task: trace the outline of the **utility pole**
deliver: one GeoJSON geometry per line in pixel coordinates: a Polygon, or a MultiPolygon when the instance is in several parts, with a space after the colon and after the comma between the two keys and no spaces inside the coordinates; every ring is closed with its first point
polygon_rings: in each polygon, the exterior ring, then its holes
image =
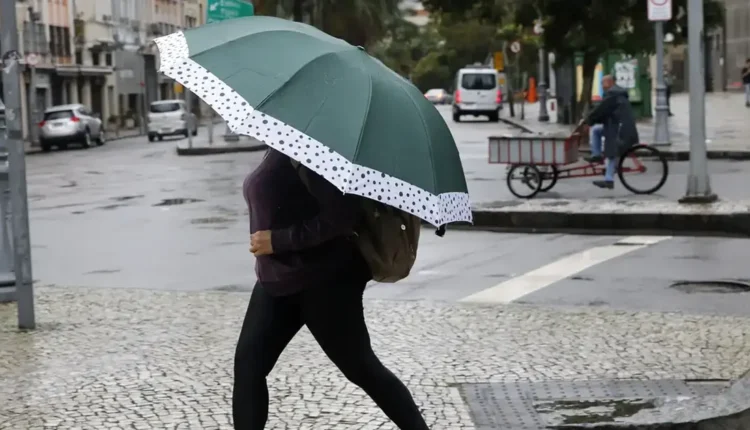
{"type": "Polygon", "coordinates": [[[709,203],[717,200],[717,195],[711,191],[710,182],[707,165],[707,154],[705,120],[705,91],[703,46],[704,42],[704,23],[703,0],[688,0],[689,92],[689,128],[690,150],[689,171],[686,195],[680,199],[680,203],[709,203]]]}
{"type": "MultiPolygon", "coordinates": [[[[546,53],[544,48],[543,39],[540,43],[539,52],[539,80],[538,84],[539,102],[540,103],[538,121],[543,122],[549,121],[549,115],[547,109],[547,92],[546,73],[547,69],[546,64],[546,53]]],[[[541,16],[534,27],[534,33],[542,39],[544,30],[541,16]]]]}
{"type": "MultiPolygon", "coordinates": [[[[192,105],[191,101],[192,99],[190,90],[184,86],[183,87],[184,96],[188,111],[186,126],[188,129],[187,136],[188,134],[188,147],[193,149],[193,133],[192,131],[194,126],[193,122],[192,105]]],[[[182,24],[183,30],[187,30],[187,18],[186,14],[185,7],[186,0],[181,0],[181,4],[182,24]]]]}
{"type": "Polygon", "coordinates": [[[656,104],[655,108],[656,116],[655,132],[653,145],[658,146],[665,146],[671,144],[669,130],[668,115],[669,109],[666,94],[666,87],[664,77],[664,25],[663,21],[655,21],[655,27],[656,49],[656,71],[657,75],[656,96],[656,104]]]}
{"type": "Polygon", "coordinates": [[[0,49],[2,49],[2,67],[3,96],[5,104],[6,126],[4,136],[8,153],[8,175],[9,179],[15,278],[18,322],[19,329],[35,329],[35,318],[30,245],[25,157],[21,105],[21,85],[19,43],[16,16],[16,0],[0,0],[0,36],[0,49]]]}
{"type": "MultiPolygon", "coordinates": [[[[27,99],[29,108],[28,127],[29,138],[32,143],[37,141],[38,106],[37,99],[37,83],[36,62],[27,62],[30,72],[30,79],[28,95],[27,99]]],[[[41,18],[39,12],[35,12],[33,6],[28,7],[30,31],[30,40],[31,46],[25,50],[27,54],[32,53],[36,55],[39,53],[37,37],[37,23],[41,18]]]]}

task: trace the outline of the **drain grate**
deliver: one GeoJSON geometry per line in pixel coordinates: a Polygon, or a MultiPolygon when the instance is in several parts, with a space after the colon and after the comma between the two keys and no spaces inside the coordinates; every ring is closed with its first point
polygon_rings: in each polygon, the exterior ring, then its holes
{"type": "Polygon", "coordinates": [[[725,294],[750,292],[750,283],[745,281],[737,280],[709,280],[707,281],[681,281],[673,283],[670,287],[682,292],[690,294],[699,293],[712,293],[725,294]]]}
{"type": "Polygon", "coordinates": [[[546,428],[548,424],[537,410],[538,406],[542,408],[551,401],[564,402],[580,402],[605,401],[615,399],[630,399],[634,400],[684,396],[691,397],[718,393],[727,387],[725,382],[693,384],[680,380],[599,380],[595,381],[562,381],[520,382],[504,384],[460,384],[460,391],[469,408],[472,417],[478,430],[538,430],[546,428]]]}

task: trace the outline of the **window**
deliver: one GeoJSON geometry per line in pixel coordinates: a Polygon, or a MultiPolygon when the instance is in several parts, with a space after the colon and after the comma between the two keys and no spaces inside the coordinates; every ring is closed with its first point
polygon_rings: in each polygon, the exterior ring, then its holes
{"type": "Polygon", "coordinates": [[[90,53],[92,60],[92,65],[97,66],[101,65],[100,64],[101,51],[97,51],[91,50],[90,53]]]}
{"type": "Polygon", "coordinates": [[[461,87],[470,90],[491,90],[495,88],[497,84],[497,79],[495,74],[483,73],[467,73],[462,76],[461,87]]]}
{"type": "Polygon", "coordinates": [[[58,111],[48,112],[44,114],[44,119],[45,121],[62,119],[68,119],[73,117],[74,115],[73,111],[69,110],[64,110],[62,111],[58,111]]]}
{"type": "Polygon", "coordinates": [[[63,33],[62,35],[64,39],[63,48],[63,56],[67,57],[71,56],[71,39],[70,28],[66,27],[63,27],[63,33]]]}
{"type": "Polygon", "coordinates": [[[155,113],[160,113],[175,112],[181,110],[181,107],[179,103],[156,103],[150,105],[150,112],[155,113]]]}
{"type": "Polygon", "coordinates": [[[75,63],[79,65],[83,64],[83,58],[82,51],[78,50],[75,54],[75,63]]]}
{"type": "Polygon", "coordinates": [[[105,58],[105,64],[108,66],[112,66],[113,62],[112,52],[107,52],[105,58]]]}

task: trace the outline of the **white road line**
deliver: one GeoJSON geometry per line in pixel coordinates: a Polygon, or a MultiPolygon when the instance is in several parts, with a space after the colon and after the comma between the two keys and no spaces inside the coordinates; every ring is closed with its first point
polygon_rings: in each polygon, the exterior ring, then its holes
{"type": "Polygon", "coordinates": [[[670,236],[632,236],[620,240],[613,245],[596,247],[565,257],[546,265],[461,299],[460,302],[489,303],[509,303],[598,264],[671,238],[670,236]]]}

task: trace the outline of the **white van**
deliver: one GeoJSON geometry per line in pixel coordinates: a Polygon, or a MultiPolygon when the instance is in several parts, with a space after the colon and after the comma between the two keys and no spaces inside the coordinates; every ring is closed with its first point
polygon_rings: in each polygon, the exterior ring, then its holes
{"type": "Polygon", "coordinates": [[[476,117],[482,115],[487,116],[491,122],[499,122],[499,114],[502,107],[502,91],[498,81],[498,72],[493,68],[488,66],[474,65],[459,70],[456,77],[453,105],[453,121],[460,122],[462,115],[472,115],[476,117]]]}
{"type": "Polygon", "coordinates": [[[188,138],[188,133],[192,133],[193,136],[197,135],[197,123],[195,115],[189,112],[186,104],[183,100],[175,99],[173,100],[164,100],[152,102],[149,107],[148,120],[148,140],[152,142],[157,139],[161,141],[166,136],[182,135],[188,138]]]}

